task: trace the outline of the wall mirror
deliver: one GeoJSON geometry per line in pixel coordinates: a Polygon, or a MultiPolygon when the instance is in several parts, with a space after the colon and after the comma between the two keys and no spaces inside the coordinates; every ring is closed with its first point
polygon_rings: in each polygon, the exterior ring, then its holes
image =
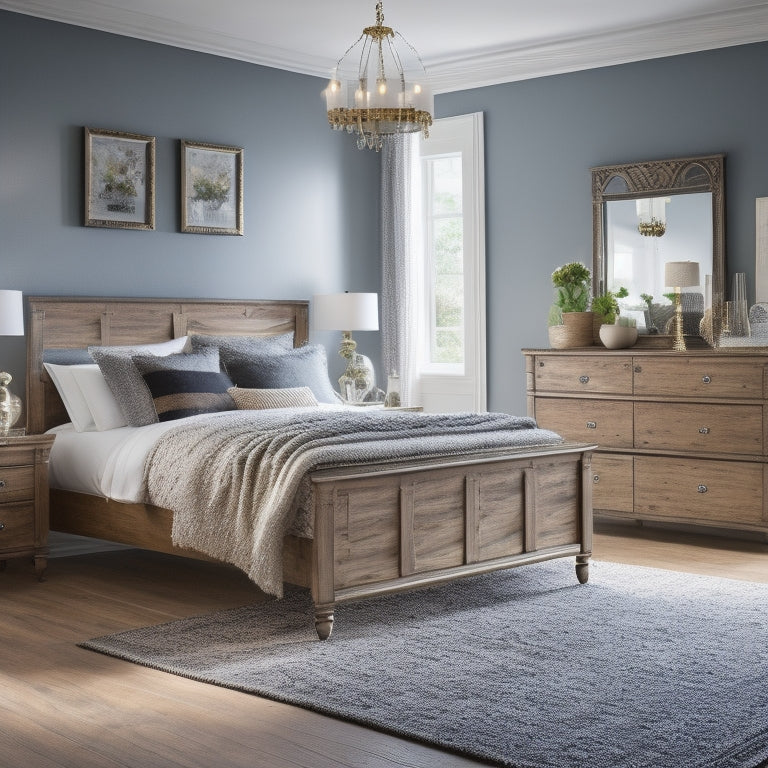
{"type": "Polygon", "coordinates": [[[724,155],[717,155],[597,167],[592,169],[593,227],[593,295],[625,287],[630,295],[620,300],[622,316],[635,317],[640,334],[665,334],[667,322],[673,313],[673,303],[663,294],[671,292],[671,287],[663,285],[666,262],[693,261],[698,262],[701,285],[685,287],[683,291],[684,333],[698,337],[700,320],[705,308],[722,303],[725,283],[724,228],[724,155]]]}

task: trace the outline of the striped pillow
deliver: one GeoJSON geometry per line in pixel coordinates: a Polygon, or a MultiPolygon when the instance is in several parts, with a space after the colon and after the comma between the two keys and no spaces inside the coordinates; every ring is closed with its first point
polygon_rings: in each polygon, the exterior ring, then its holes
{"type": "Polygon", "coordinates": [[[200,414],[231,410],[235,409],[235,404],[227,389],[232,388],[232,382],[226,374],[219,372],[187,370],[158,370],[144,373],[143,378],[151,394],[158,421],[163,422],[200,414]]]}
{"type": "Polygon", "coordinates": [[[318,402],[309,387],[304,387],[273,389],[252,389],[233,387],[227,390],[233,399],[238,409],[253,410],[296,407],[318,407],[318,402]]]}

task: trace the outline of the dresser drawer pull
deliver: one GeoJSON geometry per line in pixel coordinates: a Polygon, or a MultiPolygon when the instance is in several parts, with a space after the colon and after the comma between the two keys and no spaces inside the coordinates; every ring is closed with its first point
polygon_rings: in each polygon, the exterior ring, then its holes
{"type": "Polygon", "coordinates": [[[581,375],[579,378],[579,382],[583,384],[587,384],[589,382],[590,378],[589,376],[585,375],[581,375]]]}
{"type": "Polygon", "coordinates": [[[704,435],[709,434],[710,430],[710,428],[706,427],[700,427],[698,431],[699,431],[700,434],[704,435]]]}
{"type": "Polygon", "coordinates": [[[587,421],[586,424],[586,428],[589,429],[596,429],[597,425],[595,421],[587,421]]]}
{"type": "Polygon", "coordinates": [[[711,377],[706,375],[702,377],[702,381],[704,384],[708,384],[711,383],[711,377]]]}
{"type": "Polygon", "coordinates": [[[5,524],[0,522],[0,531],[4,530],[5,526],[5,524]]]}
{"type": "Polygon", "coordinates": [[[4,488],[6,487],[6,483],[5,481],[0,479],[0,489],[4,488]]]}
{"type": "Polygon", "coordinates": [[[708,489],[706,485],[700,484],[697,489],[698,493],[705,494],[708,490],[708,489]]]}
{"type": "Polygon", "coordinates": [[[595,474],[593,477],[593,483],[597,484],[600,480],[600,478],[599,474],[595,474]]]}

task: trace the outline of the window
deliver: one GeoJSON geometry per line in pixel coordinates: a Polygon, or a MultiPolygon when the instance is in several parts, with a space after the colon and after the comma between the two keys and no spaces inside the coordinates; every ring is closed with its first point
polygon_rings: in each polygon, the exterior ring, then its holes
{"type": "Polygon", "coordinates": [[[415,255],[415,283],[419,286],[416,311],[418,333],[414,342],[416,365],[415,398],[425,409],[435,411],[486,410],[485,327],[484,165],[483,160],[482,113],[435,120],[428,139],[420,138],[412,170],[412,185],[414,201],[414,230],[412,251],[415,255]]]}

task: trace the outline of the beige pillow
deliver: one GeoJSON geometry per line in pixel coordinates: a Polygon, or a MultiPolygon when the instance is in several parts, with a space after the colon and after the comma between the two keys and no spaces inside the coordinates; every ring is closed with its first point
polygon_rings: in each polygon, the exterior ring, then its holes
{"type": "Polygon", "coordinates": [[[227,390],[234,400],[238,409],[255,410],[281,408],[318,406],[318,402],[308,386],[292,388],[259,389],[232,387],[227,390]]]}

